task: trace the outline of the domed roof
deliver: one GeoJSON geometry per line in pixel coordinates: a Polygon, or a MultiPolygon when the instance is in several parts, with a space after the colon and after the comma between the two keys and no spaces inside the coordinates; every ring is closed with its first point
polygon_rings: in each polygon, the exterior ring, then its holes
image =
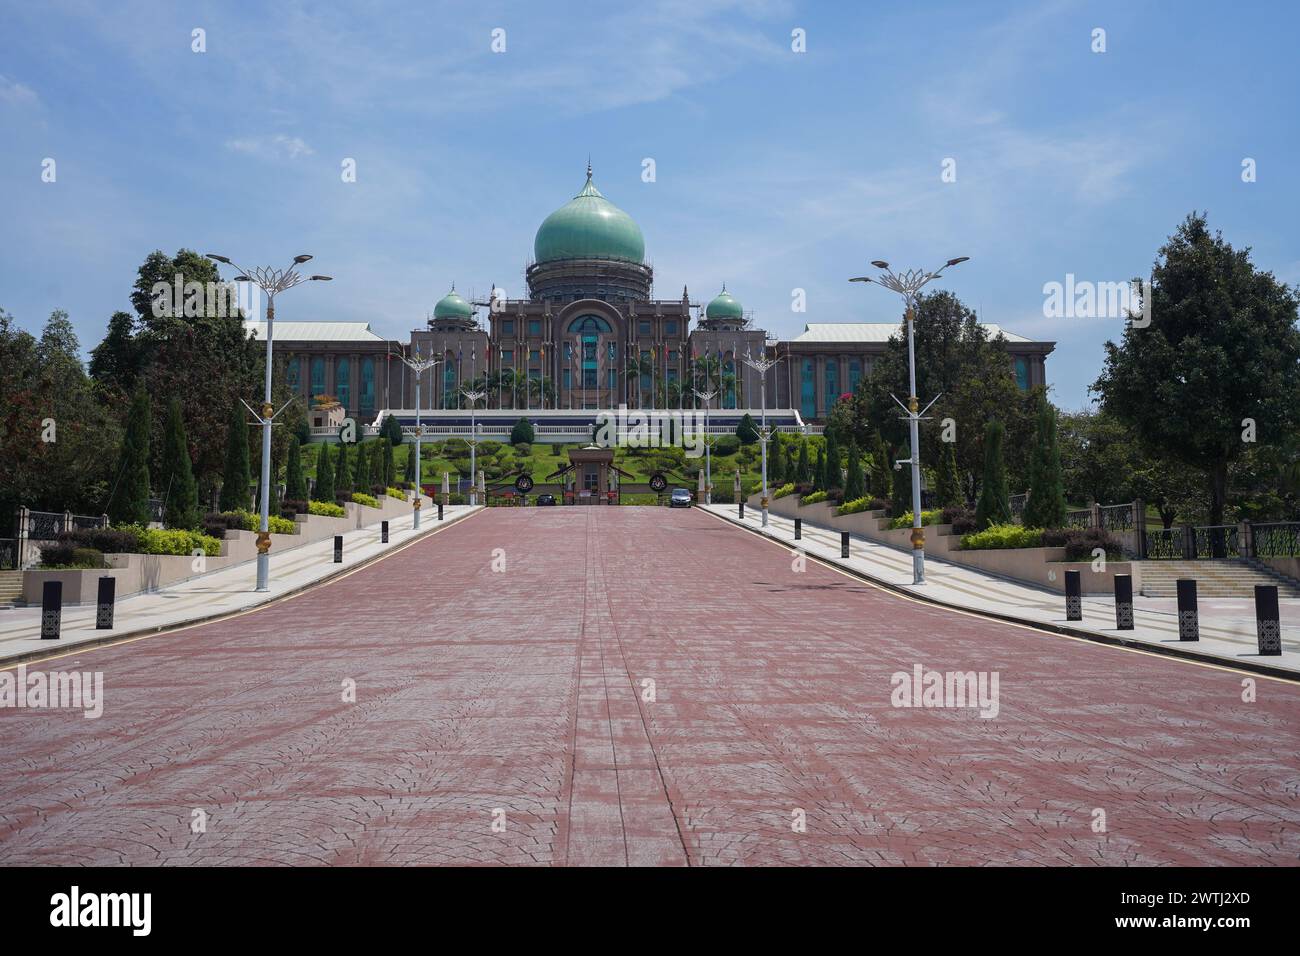
{"type": "Polygon", "coordinates": [[[724,285],[722,291],[712,300],[708,304],[706,308],[706,319],[743,319],[743,312],[741,304],[727,292],[724,285]]]}
{"type": "Polygon", "coordinates": [[[434,311],[434,319],[473,319],[473,308],[465,299],[455,292],[453,284],[452,290],[435,304],[434,311]]]}
{"type": "Polygon", "coordinates": [[[640,229],[629,215],[606,199],[593,184],[590,165],[583,189],[570,201],[549,215],[540,226],[535,236],[534,257],[536,262],[581,258],[609,258],[641,264],[644,258],[644,240],[640,229]]]}

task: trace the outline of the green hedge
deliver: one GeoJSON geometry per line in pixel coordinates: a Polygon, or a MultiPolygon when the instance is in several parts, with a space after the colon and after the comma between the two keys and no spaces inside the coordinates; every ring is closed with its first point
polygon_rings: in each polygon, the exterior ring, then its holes
{"type": "MultiPolygon", "coordinates": [[[[295,521],[271,514],[268,519],[268,525],[270,533],[283,534],[295,534],[298,528],[295,521]]],[[[260,530],[260,514],[244,511],[236,511],[243,529],[255,532],[260,530]]]]}
{"type": "Polygon", "coordinates": [[[784,497],[792,493],[795,487],[794,483],[788,483],[776,489],[772,493],[773,500],[784,497]]]}
{"type": "Polygon", "coordinates": [[[391,498],[401,501],[408,501],[407,493],[400,489],[392,487],[388,487],[386,490],[386,495],[391,498]]]}
{"type": "MultiPolygon", "coordinates": [[[[913,523],[913,516],[910,510],[891,520],[889,524],[889,529],[894,530],[912,527],[913,523]]],[[[921,515],[923,526],[928,526],[939,522],[942,516],[942,509],[922,510],[921,515]]]]}
{"type": "Polygon", "coordinates": [[[351,494],[351,501],[358,504],[375,508],[380,507],[378,500],[373,496],[359,492],[351,494]]]}
{"type": "Polygon", "coordinates": [[[802,497],[799,502],[799,506],[809,505],[819,503],[826,501],[828,496],[825,491],[818,491],[802,497]]]}
{"type": "Polygon", "coordinates": [[[842,505],[837,511],[837,515],[847,515],[874,510],[872,506],[875,502],[873,496],[868,495],[853,500],[842,505]]]}
{"type": "Polygon", "coordinates": [[[992,525],[983,531],[965,535],[961,540],[962,550],[980,550],[1034,548],[1042,546],[1042,530],[1012,524],[992,525]]]}
{"type": "Polygon", "coordinates": [[[334,517],[346,517],[346,511],[342,506],[325,502],[311,501],[309,504],[309,514],[316,515],[334,517]]]}
{"type": "Polygon", "coordinates": [[[189,556],[196,550],[202,550],[206,556],[216,556],[220,554],[221,544],[219,540],[209,535],[183,529],[161,529],[147,528],[137,525],[129,525],[122,528],[136,534],[140,544],[139,553],[149,554],[189,556]]]}

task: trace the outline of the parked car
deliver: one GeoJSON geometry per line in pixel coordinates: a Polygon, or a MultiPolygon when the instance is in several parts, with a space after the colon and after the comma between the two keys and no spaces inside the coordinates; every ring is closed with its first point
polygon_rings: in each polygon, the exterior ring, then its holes
{"type": "Polygon", "coordinates": [[[539,506],[552,506],[556,505],[556,500],[553,494],[545,493],[537,496],[536,505],[539,506]]]}
{"type": "Polygon", "coordinates": [[[692,496],[689,490],[681,488],[673,489],[669,503],[670,507],[690,507],[692,502],[692,496]]]}

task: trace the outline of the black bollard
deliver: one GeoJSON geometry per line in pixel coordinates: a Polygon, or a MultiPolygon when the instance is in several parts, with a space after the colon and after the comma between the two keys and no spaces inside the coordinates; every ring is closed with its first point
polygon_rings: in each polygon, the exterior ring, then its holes
{"type": "Polygon", "coordinates": [[[745,515],[744,516],[745,508],[745,502],[741,501],[739,504],[739,518],[743,520],[745,515]]]}
{"type": "Polygon", "coordinates": [[[111,576],[101,576],[98,580],[97,611],[96,616],[96,629],[111,629],[113,625],[115,605],[115,578],[111,576]]]}
{"type": "Polygon", "coordinates": [[[841,532],[841,558],[848,558],[850,555],[849,532],[841,532]]]}
{"type": "Polygon", "coordinates": [[[61,581],[44,581],[42,595],[41,640],[60,639],[62,592],[63,585],[61,581]]]}
{"type": "Polygon", "coordinates": [[[802,518],[794,518],[794,540],[801,540],[802,534],[802,518]]]}
{"type": "Polygon", "coordinates": [[[334,538],[334,563],[342,563],[343,559],[343,535],[336,535],[334,538]]]}
{"type": "Polygon", "coordinates": [[[1179,641],[1199,641],[1198,603],[1197,598],[1197,582],[1193,579],[1178,579],[1176,583],[1179,630],[1179,641]]]}
{"type": "Polygon", "coordinates": [[[1280,656],[1281,652],[1280,618],[1277,587],[1273,585],[1256,585],[1254,590],[1257,624],[1258,651],[1261,656],[1280,656]]]}
{"type": "Polygon", "coordinates": [[[385,544],[389,543],[389,522],[385,520],[381,522],[381,543],[385,544]]]}
{"type": "Polygon", "coordinates": [[[1065,573],[1066,621],[1082,621],[1081,596],[1081,572],[1077,570],[1067,570],[1065,573]]]}
{"type": "Polygon", "coordinates": [[[1115,574],[1114,581],[1116,628],[1122,630],[1134,630],[1134,623],[1131,575],[1121,574],[1115,574]]]}
{"type": "Polygon", "coordinates": [[[442,521],[444,517],[444,507],[443,503],[439,502],[437,508],[438,506],[438,520],[442,521]]]}

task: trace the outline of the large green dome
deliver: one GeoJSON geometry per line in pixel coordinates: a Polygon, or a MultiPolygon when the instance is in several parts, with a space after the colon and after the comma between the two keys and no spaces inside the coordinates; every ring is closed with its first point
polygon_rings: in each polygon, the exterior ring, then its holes
{"type": "Polygon", "coordinates": [[[540,226],[535,236],[534,257],[538,263],[564,259],[587,258],[607,258],[642,264],[644,257],[644,240],[640,229],[628,214],[604,198],[593,184],[589,167],[585,186],[577,196],[548,216],[540,226]]]}
{"type": "Polygon", "coordinates": [[[724,285],[722,291],[712,300],[708,304],[706,308],[706,319],[743,319],[743,313],[742,306],[731,294],[727,292],[724,285]]]}
{"type": "Polygon", "coordinates": [[[434,308],[434,319],[469,319],[473,317],[473,310],[470,304],[454,290],[454,285],[452,290],[445,296],[437,302],[434,308]]]}

